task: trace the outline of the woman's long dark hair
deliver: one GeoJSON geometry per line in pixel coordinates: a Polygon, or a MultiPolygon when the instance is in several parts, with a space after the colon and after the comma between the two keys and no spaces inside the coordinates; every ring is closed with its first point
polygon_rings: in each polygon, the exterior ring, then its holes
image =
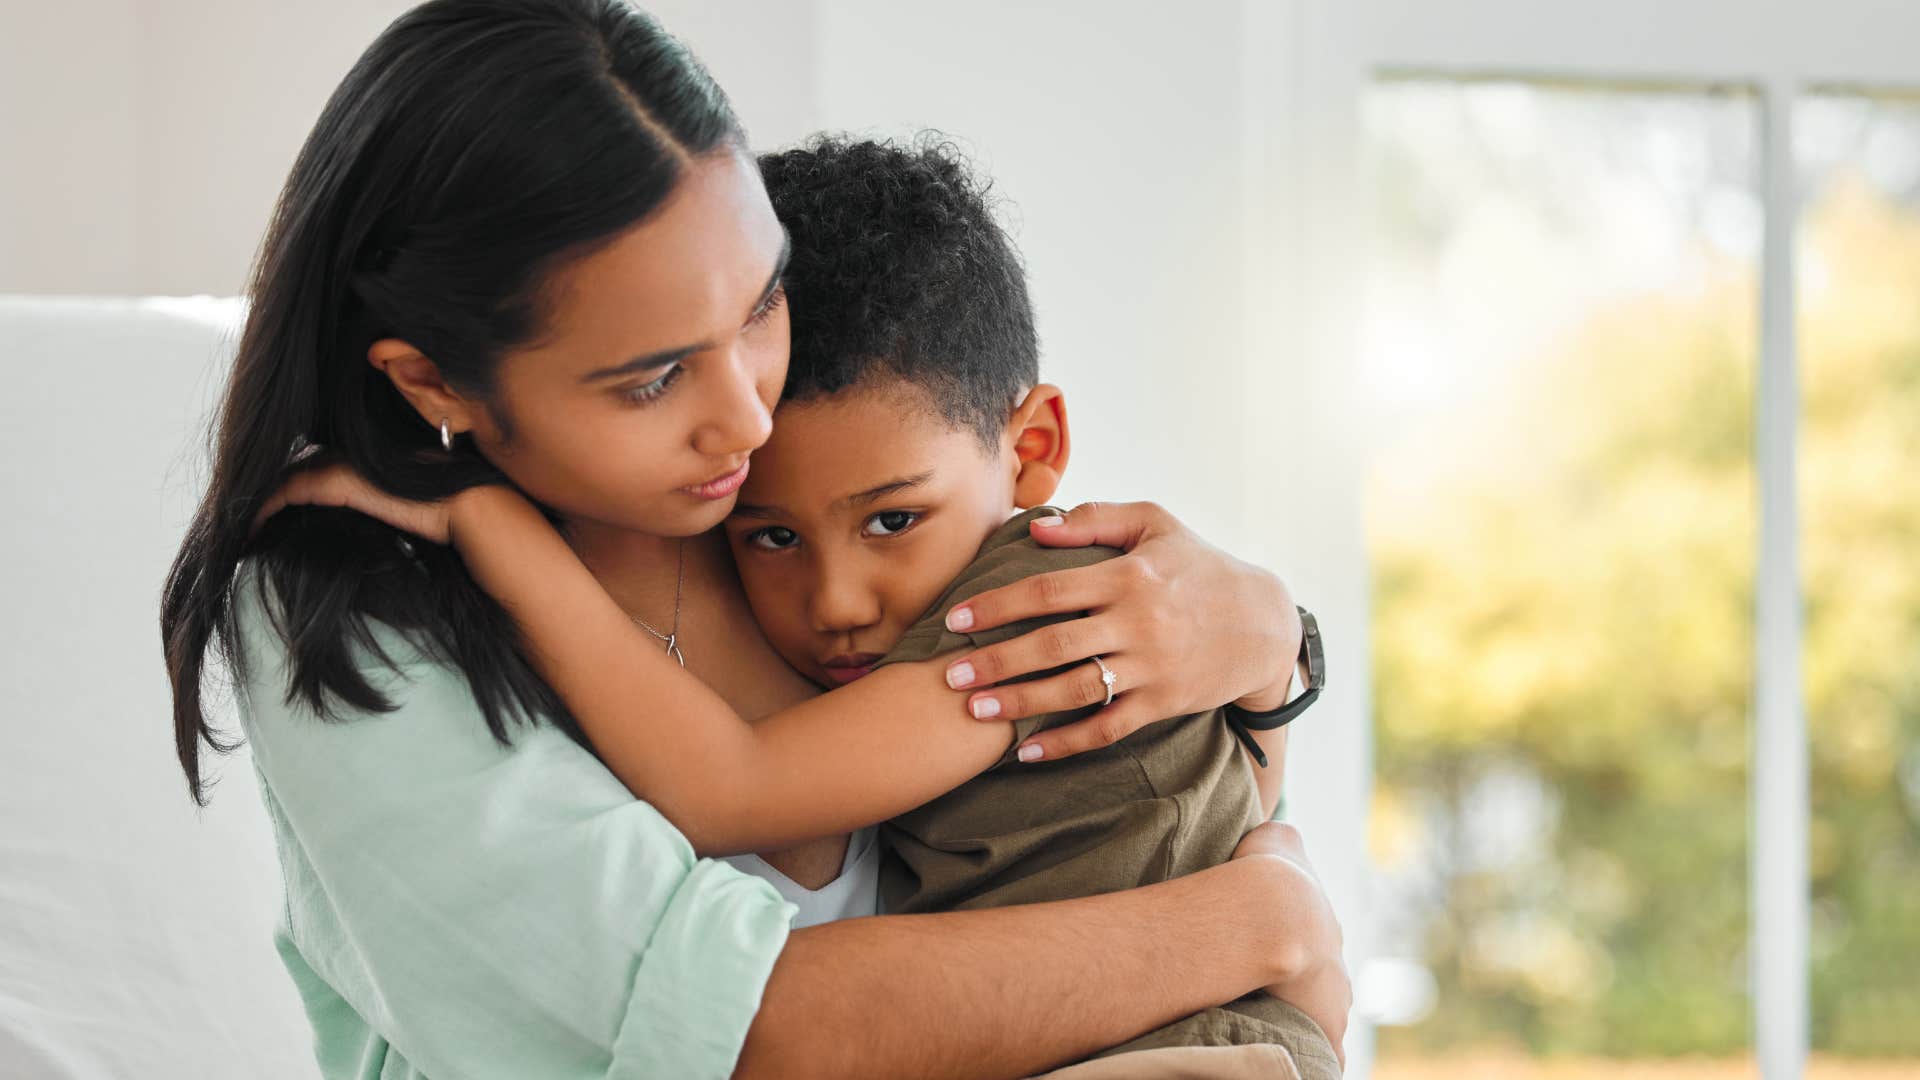
{"type": "Polygon", "coordinates": [[[211,481],[165,583],[160,624],[173,692],[177,753],[194,800],[206,802],[201,745],[223,754],[235,746],[208,722],[202,688],[210,648],[237,673],[245,669],[232,595],[242,558],[257,557],[265,605],[289,650],[288,700],[302,699],[322,716],[394,707],[355,666],[364,655],[382,657],[370,624],[383,622],[465,674],[489,730],[504,744],[514,723],[549,718],[580,738],[571,718],[528,663],[511,619],[473,583],[455,555],[346,510],[284,511],[250,541],[250,522],[300,449],[318,445],[396,496],[433,500],[501,476],[472,451],[440,452],[437,433],[366,360],[372,341],[400,337],[433,359],[451,387],[486,400],[502,354],[543,332],[542,285],[556,268],[610,241],[661,205],[691,157],[740,145],[740,129],[722,93],[691,53],[622,0],[431,0],[400,17],[367,49],[330,98],[292,168],[252,275],[251,306],[213,434],[211,481]]]}

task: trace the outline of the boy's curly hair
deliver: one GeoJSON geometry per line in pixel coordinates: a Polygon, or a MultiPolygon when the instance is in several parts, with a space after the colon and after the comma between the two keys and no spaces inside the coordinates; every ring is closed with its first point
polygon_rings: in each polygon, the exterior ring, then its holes
{"type": "Polygon", "coordinates": [[[783,400],[807,400],[841,391],[877,371],[923,386],[945,419],[994,445],[1015,404],[1038,379],[1038,345],[1022,262],[988,203],[989,185],[975,179],[961,150],[942,138],[923,135],[908,144],[819,135],[799,148],[761,155],[759,162],[767,191],[793,245],[785,280],[791,305],[792,353],[783,400]]]}

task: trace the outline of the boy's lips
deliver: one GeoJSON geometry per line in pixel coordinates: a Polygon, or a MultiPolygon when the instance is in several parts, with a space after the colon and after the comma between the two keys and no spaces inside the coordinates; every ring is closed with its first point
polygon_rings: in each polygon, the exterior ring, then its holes
{"type": "Polygon", "coordinates": [[[883,655],[876,653],[841,654],[821,661],[821,665],[828,677],[837,683],[843,685],[869,674],[873,669],[874,663],[883,655]]]}
{"type": "Polygon", "coordinates": [[[737,469],[710,480],[680,489],[683,493],[699,498],[710,499],[718,499],[732,494],[739,489],[748,475],[751,459],[741,462],[737,469]]]}

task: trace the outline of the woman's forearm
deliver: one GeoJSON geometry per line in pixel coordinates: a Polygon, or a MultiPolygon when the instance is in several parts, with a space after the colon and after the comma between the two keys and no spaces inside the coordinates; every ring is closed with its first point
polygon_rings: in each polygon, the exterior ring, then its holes
{"type": "Polygon", "coordinates": [[[1274,902],[1290,886],[1275,859],[1246,858],[1168,882],[1098,897],[979,911],[850,920],[794,932],[773,972],[735,1074],[740,1078],[878,1076],[979,1078],[1024,1077],[1078,1058],[1277,981],[1289,934],[1286,906],[1274,902]]]}

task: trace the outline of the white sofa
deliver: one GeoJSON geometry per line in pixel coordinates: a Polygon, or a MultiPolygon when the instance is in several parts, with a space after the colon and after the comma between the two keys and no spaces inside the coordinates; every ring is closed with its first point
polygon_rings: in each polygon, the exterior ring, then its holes
{"type": "Polygon", "coordinates": [[[291,983],[280,968],[269,938],[280,896],[271,839],[244,750],[216,766],[223,778],[207,811],[194,810],[176,763],[158,629],[159,588],[205,474],[205,422],[230,360],[240,302],[208,298],[139,300],[0,296],[0,456],[8,521],[0,533],[0,665],[5,695],[0,727],[0,1078],[311,1078],[310,1036],[291,983]]]}

